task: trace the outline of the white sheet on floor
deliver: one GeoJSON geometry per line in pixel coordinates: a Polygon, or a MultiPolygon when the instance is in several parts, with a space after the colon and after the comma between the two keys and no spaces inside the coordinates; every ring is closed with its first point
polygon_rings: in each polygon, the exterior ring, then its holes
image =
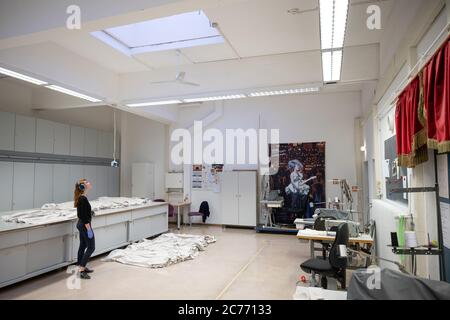
{"type": "Polygon", "coordinates": [[[216,242],[215,237],[207,235],[193,235],[166,233],[152,240],[145,239],[138,243],[133,244],[124,249],[114,250],[105,258],[101,261],[114,261],[130,265],[152,268],[161,268],[187,260],[193,259],[200,251],[204,251],[209,244],[216,242]]]}
{"type": "MultiPolygon", "coordinates": [[[[52,203],[44,204],[41,209],[23,210],[10,215],[6,215],[2,216],[2,219],[7,222],[25,223],[30,224],[37,225],[57,222],[77,218],[77,213],[76,208],[73,207],[73,201],[58,204],[52,203]]],[[[109,209],[117,209],[143,205],[151,202],[151,200],[144,198],[109,197],[101,197],[96,200],[90,201],[91,207],[94,212],[109,209]]]]}

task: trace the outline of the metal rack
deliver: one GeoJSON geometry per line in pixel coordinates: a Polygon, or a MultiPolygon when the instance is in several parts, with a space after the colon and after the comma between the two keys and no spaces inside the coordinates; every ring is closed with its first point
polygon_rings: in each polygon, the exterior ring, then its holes
{"type": "Polygon", "coordinates": [[[437,153],[436,151],[434,157],[435,165],[435,187],[402,188],[396,188],[391,190],[390,193],[427,193],[434,192],[436,199],[437,222],[438,242],[438,248],[426,247],[421,249],[419,248],[407,248],[393,247],[392,251],[394,254],[403,255],[411,255],[412,259],[413,271],[415,267],[415,256],[422,255],[430,256],[431,255],[439,255],[440,277],[440,281],[446,281],[446,277],[444,259],[443,234],[439,193],[437,161],[437,153]]]}

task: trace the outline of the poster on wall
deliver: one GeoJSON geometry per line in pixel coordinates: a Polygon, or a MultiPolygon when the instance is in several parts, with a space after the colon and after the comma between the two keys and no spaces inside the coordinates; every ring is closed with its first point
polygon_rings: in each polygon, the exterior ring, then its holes
{"type": "Polygon", "coordinates": [[[220,192],[221,180],[223,169],[223,164],[215,164],[211,165],[208,165],[204,166],[204,180],[206,188],[206,190],[209,190],[218,193],[220,192]]]}
{"type": "Polygon", "coordinates": [[[212,165],[193,165],[192,172],[192,190],[205,190],[212,191],[216,193],[220,193],[221,179],[223,171],[223,164],[214,164],[212,165]]]}
{"type": "Polygon", "coordinates": [[[192,172],[192,189],[195,190],[202,190],[203,186],[203,176],[202,171],[203,173],[202,165],[193,165],[192,172]]]}
{"type": "Polygon", "coordinates": [[[288,224],[292,224],[296,218],[310,218],[314,213],[315,208],[325,207],[326,198],[325,191],[325,142],[316,142],[312,143],[295,143],[271,145],[269,147],[270,156],[278,154],[278,169],[277,173],[270,176],[270,190],[277,190],[284,199],[284,207],[276,212],[276,219],[278,223],[288,224]]]}

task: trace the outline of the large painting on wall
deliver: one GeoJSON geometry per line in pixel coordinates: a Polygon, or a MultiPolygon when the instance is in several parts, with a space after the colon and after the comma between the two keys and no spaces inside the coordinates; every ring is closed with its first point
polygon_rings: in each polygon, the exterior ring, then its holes
{"type": "Polygon", "coordinates": [[[316,142],[312,143],[295,143],[270,145],[270,154],[273,165],[273,156],[278,154],[278,171],[270,177],[270,186],[271,190],[277,190],[284,199],[284,207],[276,212],[276,219],[278,223],[291,224],[297,218],[306,218],[311,217],[314,213],[315,208],[325,207],[326,203],[325,186],[326,182],[325,177],[325,142],[316,142]]]}

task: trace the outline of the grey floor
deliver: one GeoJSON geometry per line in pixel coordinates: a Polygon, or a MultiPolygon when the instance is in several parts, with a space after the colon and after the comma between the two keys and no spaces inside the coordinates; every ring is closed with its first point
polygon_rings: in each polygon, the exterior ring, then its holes
{"type": "Polygon", "coordinates": [[[293,235],[260,234],[252,230],[204,226],[183,227],[180,233],[197,234],[208,234],[216,236],[217,242],[211,245],[194,259],[161,269],[152,269],[130,266],[114,262],[102,262],[99,257],[91,260],[90,267],[95,270],[91,280],[81,281],[81,289],[68,289],[67,283],[70,276],[65,270],[56,271],[4,288],[0,290],[0,299],[262,299],[292,299],[300,272],[299,264],[309,258],[309,246],[307,242],[301,242],[293,235]]]}

